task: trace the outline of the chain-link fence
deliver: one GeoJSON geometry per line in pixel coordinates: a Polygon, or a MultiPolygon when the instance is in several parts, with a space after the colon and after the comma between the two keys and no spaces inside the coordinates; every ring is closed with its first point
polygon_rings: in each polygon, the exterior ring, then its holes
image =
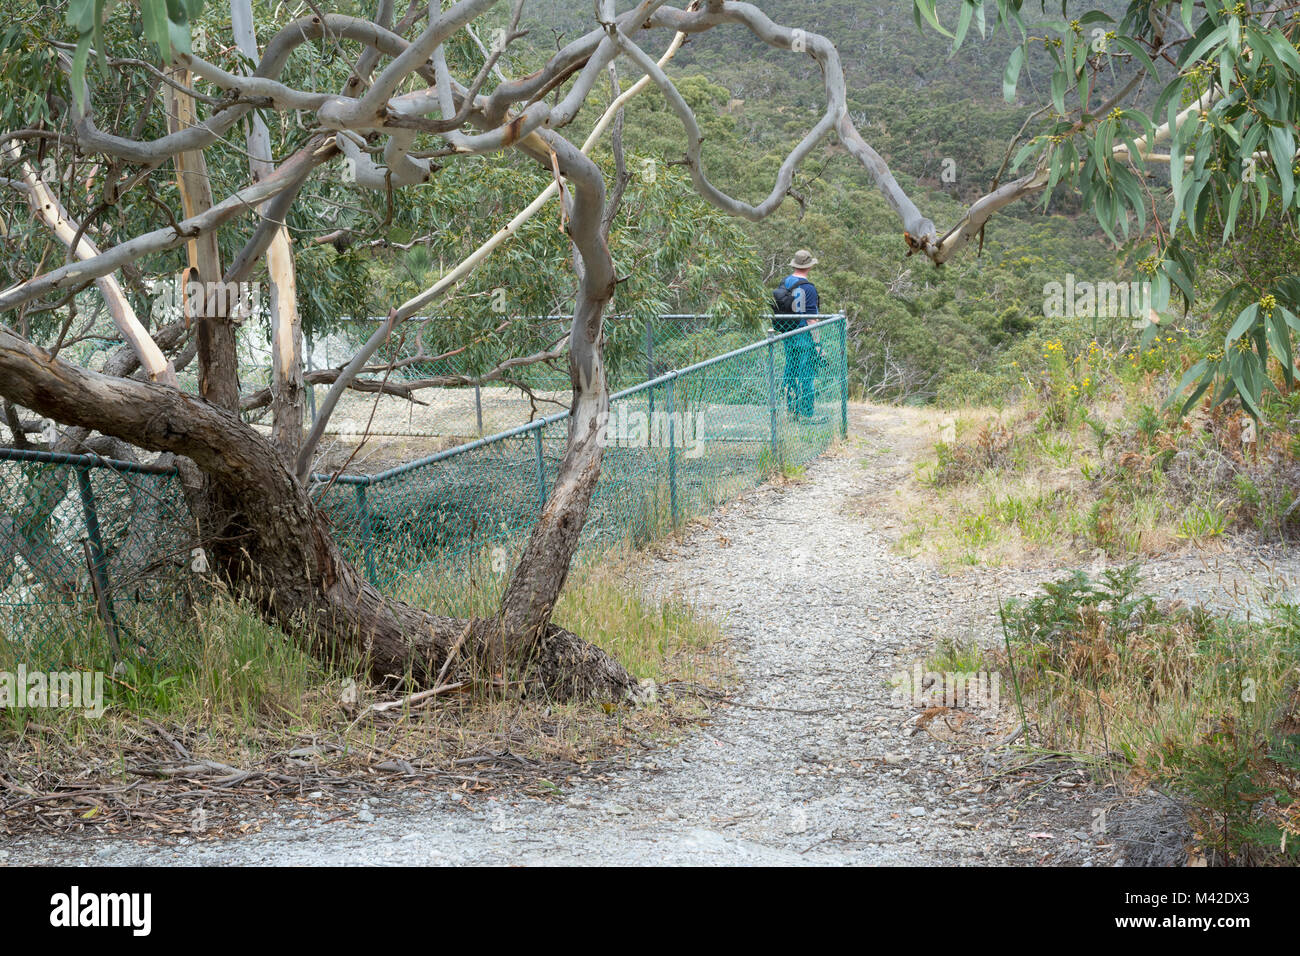
{"type": "MultiPolygon", "coordinates": [[[[847,429],[847,375],[844,316],[827,316],[814,327],[772,337],[659,376],[612,395],[601,471],[583,535],[588,548],[628,541],[636,546],[762,481],[778,470],[801,467],[847,429]]],[[[406,595],[433,567],[442,570],[471,563],[502,573],[511,567],[554,482],[567,439],[568,415],[565,411],[374,475],[315,476],[319,503],[327,510],[349,555],[375,583],[406,595]]]]}
{"type": "MultiPolygon", "coordinates": [[[[529,421],[536,407],[566,408],[571,391],[565,345],[572,316],[500,317],[490,320],[436,317],[408,319],[380,349],[371,364],[375,368],[392,366],[391,372],[367,375],[400,385],[441,380],[449,384],[420,390],[418,403],[399,396],[346,392],[327,427],[327,434],[349,436],[363,432],[380,436],[461,438],[484,437],[529,421]],[[500,371],[502,356],[536,356],[555,350],[558,342],[560,356],[500,371]]],[[[610,316],[604,323],[606,373],[611,390],[623,389],[747,344],[763,333],[763,316],[751,315],[721,325],[715,316],[682,314],[652,317],[610,316]]],[[[346,320],[340,329],[306,346],[308,368],[341,367],[385,320],[346,320]]],[[[266,386],[269,374],[269,346],[260,357],[250,347],[240,381],[247,392],[266,386]]],[[[316,395],[310,395],[310,410],[314,411],[316,395]]]]}
{"type": "Polygon", "coordinates": [[[196,535],[175,467],[110,460],[91,455],[72,455],[0,448],[0,662],[11,656],[52,667],[74,664],[87,628],[104,629],[110,642],[126,649],[149,645],[162,634],[156,624],[170,610],[190,598],[192,548],[196,535]]]}
{"type": "MultiPolygon", "coordinates": [[[[553,315],[467,320],[463,317],[438,316],[409,319],[397,328],[390,342],[381,347],[372,365],[395,364],[393,378],[398,381],[461,376],[472,379],[481,378],[501,364],[502,356],[538,355],[566,341],[573,316],[553,315]]],[[[720,325],[718,318],[705,314],[670,314],[648,317],[612,315],[604,319],[604,355],[610,388],[619,390],[749,343],[763,331],[763,316],[750,316],[720,325]]],[[[311,347],[311,358],[318,369],[343,365],[385,320],[380,318],[346,320],[340,329],[311,347]]],[[[510,379],[536,389],[569,389],[567,355],[510,370],[510,379]]]]}
{"type": "MultiPolygon", "coordinates": [[[[330,436],[350,436],[363,432],[377,436],[467,439],[487,436],[530,420],[535,407],[566,408],[571,390],[565,343],[572,316],[440,316],[414,317],[403,322],[370,362],[372,368],[392,370],[362,374],[361,378],[384,379],[397,386],[428,380],[451,380],[440,386],[420,389],[415,402],[399,395],[347,391],[326,428],[330,436]],[[534,356],[557,350],[557,357],[496,372],[503,356],[534,356]]],[[[609,388],[619,390],[742,346],[763,333],[765,316],[754,314],[734,316],[724,321],[711,315],[673,314],[656,316],[612,315],[605,318],[605,358],[609,388]]],[[[343,319],[328,333],[304,339],[304,364],[306,373],[342,367],[384,322],[383,318],[343,319]]],[[[242,327],[238,339],[239,385],[246,397],[272,386],[272,355],[268,329],[251,320],[242,327]]],[[[109,325],[67,350],[72,360],[95,369],[123,343],[109,325]]],[[[197,368],[193,362],[179,373],[181,388],[198,393],[197,368]]],[[[329,388],[327,384],[306,390],[308,417],[314,422],[317,402],[329,388]]],[[[269,424],[268,406],[245,414],[250,423],[269,424]]]]}
{"type": "MultiPolygon", "coordinates": [[[[827,315],[815,327],[766,338],[614,393],[604,430],[602,470],[584,530],[584,548],[590,552],[625,543],[638,546],[780,471],[800,467],[847,430],[847,378],[845,318],[827,315]]],[[[204,580],[195,530],[175,468],[0,448],[0,662],[15,655],[50,666],[71,662],[86,627],[103,628],[123,647],[147,644],[169,632],[155,623],[204,580]]],[[[568,410],[378,474],[313,475],[313,494],[330,517],[344,552],[384,591],[408,599],[430,599],[439,582],[485,570],[500,575],[509,571],[556,478],[567,437],[568,410]]]]}

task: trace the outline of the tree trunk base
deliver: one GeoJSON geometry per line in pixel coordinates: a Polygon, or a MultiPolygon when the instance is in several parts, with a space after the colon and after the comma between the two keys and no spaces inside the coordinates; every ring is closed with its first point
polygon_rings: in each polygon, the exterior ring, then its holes
{"type": "MultiPolygon", "coordinates": [[[[518,635],[504,634],[499,619],[457,619],[436,614],[386,597],[344,562],[329,561],[334,574],[327,577],[331,582],[316,599],[294,610],[262,603],[265,615],[284,630],[290,621],[301,622],[294,630],[305,639],[306,649],[318,656],[330,653],[321,643],[354,652],[365,661],[372,681],[393,683],[409,680],[422,687],[430,687],[447,664],[448,656],[455,657],[446,675],[465,673],[488,678],[502,677],[518,684],[526,696],[542,696],[561,701],[587,700],[636,701],[640,684],[621,663],[600,648],[557,624],[548,623],[537,640],[524,642],[518,635]]],[[[269,595],[262,589],[261,596],[275,602],[284,592],[269,595]]],[[[326,549],[333,552],[333,541],[321,541],[326,549]]]]}
{"type": "Polygon", "coordinates": [[[601,649],[554,623],[550,623],[534,650],[532,669],[538,683],[550,695],[560,700],[589,699],[635,700],[639,683],[619,662],[601,649]]]}
{"type": "Polygon", "coordinates": [[[440,616],[387,597],[355,570],[340,551],[328,519],[271,444],[231,412],[168,387],[103,376],[56,360],[0,326],[0,396],[57,420],[113,436],[141,448],[177,454],[182,482],[210,568],[308,653],[330,660],[364,661],[372,677],[432,686],[450,656],[489,675],[522,677],[526,692],[545,693],[556,699],[626,699],[638,684],[613,657],[548,620],[566,576],[599,469],[599,445],[590,439],[595,427],[583,431],[579,449],[566,452],[564,473],[558,481],[496,619],[472,622],[440,616]]]}

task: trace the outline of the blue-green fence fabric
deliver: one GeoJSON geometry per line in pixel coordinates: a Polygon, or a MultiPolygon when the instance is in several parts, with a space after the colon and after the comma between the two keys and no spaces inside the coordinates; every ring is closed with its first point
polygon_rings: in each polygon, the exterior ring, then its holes
{"type": "MultiPolygon", "coordinates": [[[[667,315],[645,319],[619,316],[607,317],[604,323],[604,352],[608,385],[615,390],[630,387],[664,373],[743,346],[764,332],[762,316],[751,316],[740,325],[719,329],[716,319],[706,315],[667,315]]],[[[480,377],[498,366],[503,358],[501,341],[488,329],[462,346],[463,333],[457,321],[456,346],[442,353],[432,344],[444,336],[438,326],[453,320],[436,317],[420,320],[408,320],[390,342],[381,348],[373,364],[408,360],[423,353],[427,360],[401,366],[394,378],[411,380],[447,376],[480,377]]],[[[567,336],[571,315],[516,319],[527,331],[511,352],[515,354],[538,354],[567,336]]],[[[570,388],[567,355],[554,360],[510,370],[509,377],[532,388],[550,390],[570,388]]],[[[347,322],[347,328],[358,345],[379,326],[381,319],[347,322]]]]}
{"type": "Polygon", "coordinates": [[[156,621],[191,596],[195,575],[191,552],[196,534],[175,469],[156,469],[91,457],[0,450],[0,652],[17,652],[26,663],[75,665],[67,639],[98,617],[90,581],[92,569],[107,586],[113,620],[124,645],[150,644],[157,635],[156,621]]]}
{"type": "MultiPolygon", "coordinates": [[[[832,316],[807,329],[767,338],[659,375],[613,394],[605,430],[602,470],[582,533],[587,554],[626,543],[637,547],[783,470],[804,466],[846,429],[847,365],[843,316],[832,316]],[[812,417],[790,415],[784,397],[786,340],[816,341],[823,358],[813,376],[812,417]]],[[[168,639],[154,624],[166,609],[185,599],[206,580],[194,567],[195,532],[175,470],[142,468],[86,456],[56,456],[0,450],[0,644],[51,664],[56,643],[49,639],[69,621],[93,617],[94,607],[83,545],[89,529],[76,472],[88,475],[102,543],[104,573],[116,616],[132,640],[168,639]]],[[[567,411],[374,475],[313,476],[311,493],[328,516],[345,556],[383,590],[401,597],[418,596],[420,583],[455,575],[486,560],[499,571],[511,568],[555,481],[567,439],[568,415],[567,411]]]]}
{"type": "MultiPolygon", "coordinates": [[[[763,332],[763,316],[752,316],[723,329],[708,315],[668,315],[648,319],[617,316],[605,319],[605,350],[608,386],[621,389],[747,344],[763,332]]],[[[440,351],[437,341],[451,337],[439,327],[455,325],[457,343],[465,336],[461,317],[410,318],[398,330],[391,341],[381,346],[372,363],[377,368],[391,361],[399,363],[424,355],[425,360],[396,366],[388,378],[394,383],[445,376],[477,379],[501,364],[504,344],[492,326],[499,324],[497,317],[485,323],[482,335],[470,335],[469,342],[440,351]]],[[[511,354],[536,354],[544,351],[565,335],[572,316],[514,318],[521,331],[516,330],[511,354]]],[[[556,359],[510,370],[508,377],[533,389],[545,391],[567,390],[570,385],[566,354],[556,359]]],[[[331,335],[345,338],[348,344],[336,355],[327,355],[329,365],[341,365],[382,323],[381,318],[344,321],[331,335]]],[[[270,348],[268,343],[250,362],[246,356],[239,369],[241,392],[246,396],[271,386],[270,348]]],[[[189,368],[180,374],[182,387],[196,394],[198,389],[196,370],[189,368]]],[[[264,410],[249,415],[254,420],[268,413],[264,410]]]]}
{"type": "MultiPolygon", "coordinates": [[[[813,327],[770,338],[624,390],[612,396],[601,474],[584,527],[583,542],[588,550],[628,542],[637,545],[767,479],[775,470],[804,466],[844,430],[847,375],[842,316],[834,316],[813,327]],[[812,415],[806,418],[787,413],[783,388],[788,340],[814,342],[823,357],[813,374],[812,415]]],[[[483,558],[511,563],[537,518],[545,494],[553,485],[567,439],[568,415],[563,413],[383,473],[366,476],[315,476],[318,502],[330,516],[345,553],[379,585],[402,592],[421,577],[483,558]]]]}

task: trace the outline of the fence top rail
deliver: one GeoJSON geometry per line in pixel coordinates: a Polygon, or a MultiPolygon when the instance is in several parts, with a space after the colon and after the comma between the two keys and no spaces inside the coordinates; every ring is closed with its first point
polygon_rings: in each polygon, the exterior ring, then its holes
{"type": "MultiPolygon", "coordinates": [[[[807,326],[782,333],[769,333],[764,339],[698,362],[679,370],[673,370],[655,378],[623,390],[610,396],[611,401],[628,397],[646,389],[660,385],[684,375],[694,373],[719,363],[765,347],[771,343],[791,338],[809,331],[807,326]]],[[[846,321],[844,314],[816,315],[808,314],[800,317],[818,319],[818,325],[835,324],[840,321],[846,321]]]]}
{"type": "MultiPolygon", "coordinates": [[[[311,480],[316,483],[333,482],[350,485],[369,485],[393,478],[417,469],[548,426],[569,417],[570,413],[567,409],[502,432],[453,447],[432,455],[371,475],[332,475],[313,472],[311,480]]],[[[104,468],[127,473],[174,475],[177,471],[176,467],[115,460],[92,454],[70,454],[27,449],[0,448],[0,461],[20,461],[88,468],[104,468]]],[[[611,395],[610,401],[620,400],[758,349],[807,331],[807,327],[780,334],[770,334],[764,339],[657,377],[611,395]]],[[[803,317],[819,319],[819,324],[847,321],[843,313],[818,314],[803,317]]],[[[707,316],[669,316],[662,318],[690,318],[707,316]]]]}
{"type": "Polygon", "coordinates": [[[341,484],[369,485],[394,478],[414,470],[428,466],[458,455],[507,440],[533,431],[569,417],[570,411],[566,410],[535,420],[505,431],[453,447],[423,458],[400,465],[372,475],[340,475],[336,477],[329,474],[313,473],[311,477],[314,483],[327,483],[331,481],[341,484]]]}
{"type": "MultiPolygon", "coordinates": [[[[653,320],[687,320],[721,318],[708,313],[657,314],[653,320]]],[[[457,315],[410,316],[403,322],[412,322],[449,321],[464,318],[457,315]]],[[[572,314],[554,314],[552,315],[518,315],[511,318],[553,321],[559,320],[572,321],[572,314]]],[[[387,316],[341,316],[339,321],[381,323],[387,321],[387,316]]],[[[844,313],[814,313],[803,317],[823,320],[841,317],[844,313]]],[[[613,314],[604,316],[606,320],[621,320],[637,317],[630,314],[613,314]]],[[[771,319],[777,316],[773,313],[758,313],[756,317],[762,319],[771,319]]]]}
{"type": "Polygon", "coordinates": [[[125,461],[107,458],[93,454],[77,454],[59,453],[28,449],[0,448],[0,461],[18,461],[51,464],[83,468],[106,468],[121,472],[163,475],[173,475],[177,473],[177,467],[125,461]]]}
{"type": "MultiPolygon", "coordinates": [[[[568,418],[571,412],[567,409],[493,435],[482,438],[370,475],[335,475],[312,473],[311,480],[316,483],[334,483],[350,485],[369,485],[379,483],[450,458],[522,435],[568,418]]],[[[611,395],[610,402],[620,400],[722,362],[766,347],[773,343],[807,332],[809,328],[805,327],[780,334],[770,334],[761,340],[677,370],[672,371],[611,395]]],[[[819,324],[831,324],[847,321],[843,313],[802,316],[819,319],[819,324]]]]}

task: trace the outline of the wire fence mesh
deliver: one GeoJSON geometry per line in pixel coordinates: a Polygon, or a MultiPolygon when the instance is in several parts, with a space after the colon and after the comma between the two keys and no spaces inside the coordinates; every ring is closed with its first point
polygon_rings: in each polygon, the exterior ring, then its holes
{"type": "MultiPolygon", "coordinates": [[[[500,365],[503,356],[525,356],[541,354],[566,340],[572,320],[570,315],[481,318],[468,329],[463,317],[434,316],[407,320],[377,354],[373,366],[393,362],[395,380],[413,380],[446,377],[481,379],[500,365]]],[[[609,386],[616,390],[630,387],[664,373],[743,346],[762,333],[762,316],[751,316],[720,329],[715,318],[708,315],[671,314],[650,317],[614,315],[604,321],[604,355],[609,386]]],[[[343,322],[342,328],[313,347],[313,360],[321,369],[341,365],[385,321],[382,317],[343,322]]],[[[531,388],[550,390],[570,388],[567,355],[509,370],[509,378],[531,388]]]]}
{"type": "MultiPolygon", "coordinates": [[[[584,547],[597,548],[623,542],[638,545],[783,470],[803,466],[847,428],[847,373],[844,316],[827,316],[813,328],[775,336],[662,375],[612,395],[605,429],[601,476],[584,527],[584,547]]],[[[501,573],[511,568],[557,476],[567,438],[568,414],[561,413],[374,475],[315,476],[319,503],[331,517],[345,550],[375,583],[407,595],[428,571],[476,562],[501,573]]]]}
{"type": "MultiPolygon", "coordinates": [[[[442,381],[442,387],[422,389],[417,403],[400,396],[346,392],[326,429],[329,435],[354,435],[363,430],[372,435],[464,439],[483,437],[531,420],[537,408],[559,410],[567,406],[571,389],[566,354],[501,371],[502,356],[540,356],[563,348],[572,316],[457,318],[435,316],[407,320],[378,352],[366,377],[399,385],[442,381]]],[[[709,315],[665,315],[655,317],[613,316],[606,319],[604,352],[610,389],[622,389],[747,344],[763,332],[761,315],[742,316],[722,327],[709,315]]],[[[382,323],[383,319],[351,320],[308,346],[309,365],[316,369],[340,368],[382,323]]],[[[245,343],[240,383],[246,394],[265,387],[270,382],[270,347],[245,343]]],[[[325,386],[319,386],[319,394],[310,395],[309,411],[324,397],[325,386]]]]}
{"type": "MultiPolygon", "coordinates": [[[[613,395],[604,428],[602,469],[583,532],[583,549],[589,553],[624,544],[639,546],[777,473],[805,465],[847,429],[847,375],[845,318],[826,316],[813,327],[767,338],[658,375],[613,395]]],[[[0,448],[0,658],[15,656],[50,667],[70,663],[86,626],[114,628],[123,646],[165,641],[171,635],[161,621],[205,585],[197,534],[175,468],[0,448]]],[[[312,494],[330,518],[342,550],[380,589],[408,600],[431,596],[440,580],[480,570],[502,575],[510,570],[555,481],[567,439],[568,410],[377,474],[313,475],[312,494]]]]}
{"type": "MultiPolygon", "coordinates": [[[[422,389],[416,403],[399,396],[348,391],[327,426],[327,435],[352,435],[362,431],[378,436],[464,439],[483,437],[530,420],[536,407],[558,410],[567,406],[570,388],[566,354],[492,375],[504,356],[540,356],[564,341],[572,316],[493,316],[432,316],[407,319],[370,362],[371,371],[359,376],[400,385],[434,379],[449,379],[443,387],[422,389]]],[[[747,344],[764,332],[763,315],[736,315],[721,326],[716,316],[678,314],[657,316],[613,315],[605,320],[605,358],[610,389],[622,389],[747,344]]],[[[343,367],[383,322],[383,318],[341,319],[327,333],[306,337],[304,353],[307,374],[343,367]]],[[[238,342],[239,384],[245,398],[272,386],[272,354],[268,328],[250,319],[241,329],[238,342]]],[[[67,349],[68,358],[88,367],[99,368],[110,354],[125,345],[111,325],[67,349]]],[[[181,387],[192,394],[199,391],[196,365],[192,362],[178,373],[181,387]]],[[[329,386],[321,384],[307,390],[307,411],[311,421],[329,386]]],[[[245,413],[246,420],[263,426],[269,422],[268,406],[245,413]]]]}
{"type": "Polygon", "coordinates": [[[122,647],[150,646],[160,636],[158,622],[192,596],[191,548],[197,534],[175,469],[102,459],[98,457],[5,449],[0,450],[0,659],[16,656],[51,667],[72,666],[87,628],[105,628],[122,647]]]}

